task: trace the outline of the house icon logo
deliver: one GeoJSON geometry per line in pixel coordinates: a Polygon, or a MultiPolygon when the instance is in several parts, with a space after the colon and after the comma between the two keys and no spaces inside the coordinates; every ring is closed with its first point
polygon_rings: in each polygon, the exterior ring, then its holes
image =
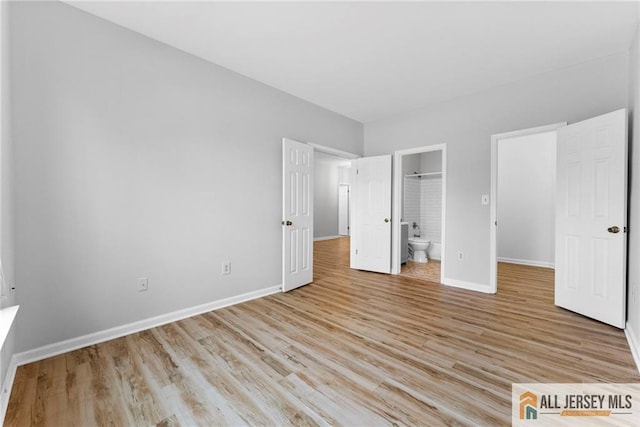
{"type": "Polygon", "coordinates": [[[536,394],[535,394],[528,391],[520,395],[519,418],[522,420],[533,420],[537,419],[537,410],[538,398],[536,394]]]}

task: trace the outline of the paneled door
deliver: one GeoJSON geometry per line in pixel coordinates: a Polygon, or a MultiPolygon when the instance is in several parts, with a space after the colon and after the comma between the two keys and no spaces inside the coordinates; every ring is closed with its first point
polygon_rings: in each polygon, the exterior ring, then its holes
{"type": "Polygon", "coordinates": [[[283,137],[283,214],[282,218],[283,242],[283,293],[312,282],[313,277],[313,147],[306,144],[289,139],[283,137]]]}
{"type": "Polygon", "coordinates": [[[353,220],[351,224],[351,268],[390,274],[391,261],[391,155],[380,156],[360,158],[353,161],[352,166],[353,179],[352,194],[353,220]]]}
{"type": "Polygon", "coordinates": [[[558,129],[557,151],[555,304],[619,328],[625,328],[626,286],[627,134],[626,109],[616,111],[558,129]]]}

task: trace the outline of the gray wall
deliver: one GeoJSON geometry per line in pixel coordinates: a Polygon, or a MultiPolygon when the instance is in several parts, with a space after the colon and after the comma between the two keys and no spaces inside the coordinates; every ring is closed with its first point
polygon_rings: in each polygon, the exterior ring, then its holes
{"type": "Polygon", "coordinates": [[[420,173],[429,173],[442,172],[442,151],[431,151],[431,152],[420,153],[420,173]]]}
{"type": "Polygon", "coordinates": [[[282,136],[362,154],[363,125],[58,2],[12,3],[11,46],[13,50],[16,264],[17,297],[22,307],[17,326],[17,348],[18,352],[185,308],[281,284],[282,136]],[[136,292],[138,277],[149,277],[149,292],[136,292]],[[232,260],[232,275],[221,276],[221,262],[232,260]]]}
{"type": "MultiPolygon", "coordinates": [[[[10,81],[9,66],[10,62],[9,37],[9,3],[3,0],[0,4],[0,49],[1,55],[0,62],[1,66],[0,73],[0,197],[0,253],[5,282],[5,292],[7,292],[7,299],[1,302],[2,307],[10,306],[15,304],[15,296],[9,291],[14,282],[14,251],[13,208],[13,187],[12,183],[13,173],[11,126],[10,81]]],[[[9,334],[0,354],[0,384],[4,381],[9,363],[14,351],[15,326],[9,334]]]]}
{"type": "MultiPolygon", "coordinates": [[[[628,224],[629,236],[628,259],[628,324],[631,328],[630,332],[636,344],[636,351],[640,351],[640,261],[640,213],[640,84],[639,80],[640,66],[640,29],[636,34],[630,50],[629,71],[629,117],[630,137],[629,142],[630,184],[629,213],[628,224]]],[[[635,361],[640,364],[640,359],[635,361]]]]}
{"type": "Polygon", "coordinates": [[[555,266],[556,164],[556,131],[499,140],[498,145],[498,173],[497,217],[499,226],[497,230],[497,260],[551,267],[555,266]]]}
{"type": "Polygon", "coordinates": [[[628,106],[627,95],[628,51],[572,67],[548,73],[396,117],[365,124],[365,155],[369,156],[392,153],[397,150],[447,142],[447,203],[446,258],[451,261],[446,263],[445,278],[489,287],[489,206],[481,206],[481,194],[490,194],[490,137],[494,134],[564,121],[574,122],[628,106]],[[464,251],[464,261],[456,260],[457,251],[464,251]]]}
{"type": "Polygon", "coordinates": [[[338,235],[338,204],[340,177],[340,167],[350,166],[350,162],[343,159],[316,151],[314,154],[314,238],[329,237],[338,235]]]}

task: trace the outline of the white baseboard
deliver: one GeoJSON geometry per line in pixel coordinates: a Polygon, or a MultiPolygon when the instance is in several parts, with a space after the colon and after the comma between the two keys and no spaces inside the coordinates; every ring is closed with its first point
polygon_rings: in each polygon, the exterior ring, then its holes
{"type": "Polygon", "coordinates": [[[449,286],[470,290],[479,292],[488,293],[495,293],[490,287],[489,285],[482,284],[471,282],[459,280],[455,279],[443,278],[443,284],[449,286]]]}
{"type": "Polygon", "coordinates": [[[625,333],[629,346],[638,370],[640,373],[640,336],[635,333],[629,322],[626,323],[625,333]]]}
{"type": "Polygon", "coordinates": [[[110,340],[180,320],[215,310],[262,297],[276,293],[281,292],[283,286],[279,285],[211,302],[161,315],[124,325],[51,344],[23,352],[14,355],[16,366],[19,366],[41,360],[91,345],[110,340]]]}
{"type": "Polygon", "coordinates": [[[348,237],[349,236],[337,235],[332,235],[334,236],[330,236],[316,237],[315,236],[314,241],[319,241],[335,239],[344,237],[348,237]]]}
{"type": "Polygon", "coordinates": [[[555,269],[555,264],[550,262],[527,260],[507,258],[497,257],[498,262],[502,262],[506,263],[517,264],[536,267],[541,267],[555,269]]]}
{"type": "Polygon", "coordinates": [[[0,392],[0,425],[4,425],[4,421],[6,414],[11,393],[12,387],[14,382],[17,369],[16,357],[13,355],[9,364],[5,378],[2,384],[2,388],[0,392]]]}

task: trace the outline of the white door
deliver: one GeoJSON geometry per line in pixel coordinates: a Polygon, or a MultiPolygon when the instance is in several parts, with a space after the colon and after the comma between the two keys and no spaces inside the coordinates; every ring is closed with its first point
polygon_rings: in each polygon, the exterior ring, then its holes
{"type": "Polygon", "coordinates": [[[283,236],[283,292],[288,291],[309,283],[313,281],[313,148],[309,145],[285,138],[283,138],[283,218],[282,222],[283,236]]]}
{"type": "Polygon", "coordinates": [[[559,306],[620,328],[625,327],[626,287],[626,217],[627,149],[626,110],[623,109],[558,129],[557,152],[557,175],[555,303],[559,306]]]}
{"type": "Polygon", "coordinates": [[[338,234],[345,236],[349,235],[349,185],[339,185],[338,212],[338,234]]]}
{"type": "Polygon", "coordinates": [[[356,159],[352,164],[352,172],[353,176],[351,192],[352,201],[351,242],[351,268],[384,273],[390,273],[391,261],[391,155],[356,159]]]}

